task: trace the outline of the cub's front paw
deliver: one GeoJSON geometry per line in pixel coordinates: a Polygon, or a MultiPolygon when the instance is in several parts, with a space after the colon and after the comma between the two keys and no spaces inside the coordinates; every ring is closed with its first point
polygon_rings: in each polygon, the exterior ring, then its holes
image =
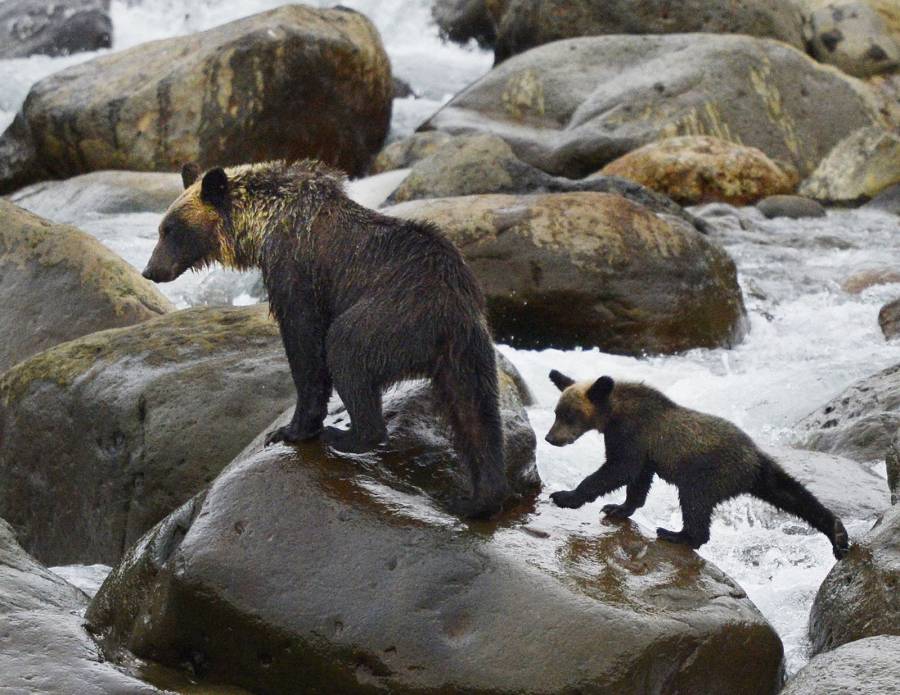
{"type": "Polygon", "coordinates": [[[601,511],[607,518],[616,519],[626,519],[630,517],[635,510],[625,504],[608,504],[603,507],[601,511]]]}
{"type": "Polygon", "coordinates": [[[584,505],[586,500],[579,494],[574,491],[557,491],[550,495],[551,500],[559,507],[566,508],[577,509],[584,505]]]}

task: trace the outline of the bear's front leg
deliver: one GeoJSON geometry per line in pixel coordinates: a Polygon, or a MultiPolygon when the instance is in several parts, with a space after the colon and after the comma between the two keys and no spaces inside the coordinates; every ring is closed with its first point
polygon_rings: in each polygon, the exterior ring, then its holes
{"type": "Polygon", "coordinates": [[[323,432],[323,424],[332,387],[325,358],[325,330],[321,321],[311,312],[292,313],[280,322],[281,333],[297,394],[297,404],[291,421],[288,425],[274,429],[266,435],[265,446],[280,442],[295,443],[317,438],[323,432]]]}

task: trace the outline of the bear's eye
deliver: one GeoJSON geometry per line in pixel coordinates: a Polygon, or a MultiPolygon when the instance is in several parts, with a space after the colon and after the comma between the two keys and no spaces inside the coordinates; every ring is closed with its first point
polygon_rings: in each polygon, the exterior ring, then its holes
{"type": "Polygon", "coordinates": [[[164,238],[174,233],[175,229],[175,225],[169,222],[163,225],[161,229],[163,239],[164,238]]]}

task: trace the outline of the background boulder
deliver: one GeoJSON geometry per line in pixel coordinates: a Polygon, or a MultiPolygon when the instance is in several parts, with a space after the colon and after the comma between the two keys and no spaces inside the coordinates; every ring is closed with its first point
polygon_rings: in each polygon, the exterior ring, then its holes
{"type": "Polygon", "coordinates": [[[813,653],[817,654],[856,640],[879,635],[900,636],[900,583],[900,505],[892,505],[867,535],[852,546],[847,557],[835,564],[817,592],[810,615],[809,636],[813,653]]]}
{"type": "Polygon", "coordinates": [[[0,373],[29,356],[65,341],[99,330],[136,324],[161,315],[173,309],[172,304],[133,268],[89,235],[73,227],[51,223],[0,198],[0,304],[4,308],[0,312],[0,373]]]}
{"type": "Polygon", "coordinates": [[[806,197],[794,195],[771,195],[758,202],[756,208],[767,218],[785,217],[795,219],[826,217],[826,211],[818,202],[806,197]]]}
{"type": "Polygon", "coordinates": [[[802,17],[793,3],[780,0],[682,0],[675,2],[667,0],[606,0],[600,3],[593,0],[511,0],[506,3],[498,24],[495,54],[498,62],[539,45],[566,38],[615,34],[670,34],[700,32],[715,34],[742,34],[779,40],[803,50],[802,17]]]}
{"type": "Polygon", "coordinates": [[[258,439],[217,478],[208,493],[174,512],[132,548],[95,597],[87,618],[110,654],[123,647],[169,664],[182,664],[187,653],[197,671],[215,682],[236,684],[272,693],[292,693],[301,679],[306,688],[353,693],[378,689],[415,694],[450,689],[468,693],[569,692],[688,692],[775,693],[779,687],[782,650],[779,639],[742,592],[725,574],[686,549],[646,539],[633,524],[606,524],[587,535],[562,512],[548,506],[532,516],[520,508],[499,522],[463,524],[431,502],[445,488],[440,478],[417,474],[401,461],[332,458],[317,444],[263,449],[258,439]]]}
{"type": "Polygon", "coordinates": [[[711,135],[760,149],[773,160],[790,163],[806,176],[840,140],[855,129],[878,123],[877,104],[864,85],[779,42],[735,35],[679,34],[659,36],[609,36],[571,39],[538,47],[503,63],[455,97],[422,127],[454,133],[489,132],[505,138],[519,158],[548,172],[574,178],[593,173],[612,160],[646,143],[678,135],[711,135]]]}
{"type": "Polygon", "coordinates": [[[604,175],[618,176],[634,181],[666,195],[683,206],[722,201],[737,206],[751,204],[767,196],[793,192],[798,182],[796,171],[786,171],[771,160],[760,150],[710,136],[683,136],[665,139],[645,145],[607,164],[600,173],[604,175]]]}
{"type": "Polygon", "coordinates": [[[387,208],[385,214],[434,221],[461,250],[485,290],[492,330],[498,340],[520,347],[599,346],[602,350],[622,354],[662,353],[734,343],[743,335],[744,308],[733,262],[724,251],[680,219],[655,214],[648,209],[616,194],[583,192],[525,196],[487,195],[415,201],[387,208]]]}
{"type": "Polygon", "coordinates": [[[838,0],[813,10],[807,20],[810,50],[813,56],[821,62],[830,64],[855,77],[863,77],[896,69],[900,62],[900,48],[887,24],[878,13],[865,1],[842,2],[838,0]]]}
{"type": "Polygon", "coordinates": [[[812,174],[801,185],[800,192],[804,195],[820,200],[835,202],[854,202],[874,197],[883,190],[900,181],[900,137],[875,126],[857,130],[837,144],[821,162],[812,174]]]}
{"type": "Polygon", "coordinates": [[[112,23],[109,13],[110,0],[13,0],[0,3],[0,59],[20,58],[36,54],[56,56],[111,47],[112,23]]]}
{"type": "Polygon", "coordinates": [[[6,155],[0,167],[0,191],[6,191],[44,177],[65,177],[99,169],[176,170],[186,161],[198,161],[203,167],[279,158],[317,157],[352,174],[362,174],[388,132],[393,91],[389,61],[374,26],[362,15],[344,8],[322,10],[296,5],[285,6],[226,24],[201,33],[150,42],[62,70],[34,84],[12,127],[0,139],[0,155],[6,155]]]}
{"type": "MultiPolygon", "coordinates": [[[[900,298],[883,306],[879,312],[878,321],[885,338],[889,340],[897,337],[900,333],[900,298]]],[[[891,281],[900,283],[900,276],[899,276],[891,281]]]]}
{"type": "Polygon", "coordinates": [[[265,305],[235,309],[189,309],[137,326],[92,334],[39,354],[15,366],[0,381],[0,514],[14,525],[24,546],[46,564],[115,563],[124,551],[150,527],[204,486],[278,414],[294,401],[295,394],[277,326],[268,317],[265,305]]]}

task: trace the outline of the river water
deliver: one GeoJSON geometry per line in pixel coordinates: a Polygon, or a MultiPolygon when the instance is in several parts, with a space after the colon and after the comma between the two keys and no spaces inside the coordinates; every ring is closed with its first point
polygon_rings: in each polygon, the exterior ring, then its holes
{"type": "MultiPolygon", "coordinates": [[[[876,286],[856,295],[843,292],[840,282],[857,271],[900,265],[900,231],[896,217],[865,211],[831,211],[827,218],[801,221],[766,221],[750,208],[717,218],[717,237],[736,261],[750,317],[750,333],[735,349],[699,350],[676,356],[637,359],[604,354],[596,350],[528,351],[501,348],[520,370],[538,400],[528,413],[538,434],[538,464],[548,492],[573,486],[603,460],[602,438],[592,433],[567,449],[553,449],[541,440],[551,423],[557,393],[545,375],[554,367],[582,380],[608,373],[618,379],[645,380],[682,404],[726,417],[745,429],[765,447],[790,444],[798,438],[794,423],[856,380],[900,361],[900,343],[885,343],[877,324],[878,308],[900,294],[900,284],[876,286]]],[[[699,553],[733,576],[782,636],[791,673],[806,663],[806,621],[814,593],[834,562],[827,540],[792,519],[748,497],[723,505],[715,515],[711,540],[699,553]]],[[[441,43],[430,17],[430,0],[341,0],[343,4],[365,12],[380,29],[396,75],[410,83],[418,97],[395,100],[391,137],[406,135],[448,98],[491,68],[492,56],[474,46],[464,47],[441,43]]],[[[279,0],[240,0],[233,2],[174,0],[113,1],[114,51],[157,38],[193,32],[282,4],[279,0]]],[[[92,211],[103,191],[82,190],[77,205],[61,206],[61,188],[52,186],[22,203],[40,214],[85,228],[139,269],[155,243],[158,214],[104,215],[92,211]]],[[[202,303],[248,303],[255,300],[255,278],[219,270],[190,276],[160,288],[180,306],[202,303]]],[[[96,54],[57,58],[38,57],[0,62],[0,128],[10,123],[32,83],[46,75],[96,54]]],[[[646,505],[633,518],[651,535],[657,526],[681,527],[675,489],[657,480],[646,505]]],[[[351,183],[353,197],[376,205],[403,173],[351,183]]],[[[62,568],[66,577],[92,591],[104,573],[100,566],[62,568]]],[[[844,517],[852,537],[864,533],[873,522],[872,511],[844,517]]],[[[573,513],[582,523],[597,523],[602,501],[573,513]]],[[[884,477],[884,462],[871,462],[867,467],[884,477]]],[[[325,6],[335,3],[321,0],[309,4],[325,6]]],[[[623,491],[608,498],[619,501],[623,491]]]]}

